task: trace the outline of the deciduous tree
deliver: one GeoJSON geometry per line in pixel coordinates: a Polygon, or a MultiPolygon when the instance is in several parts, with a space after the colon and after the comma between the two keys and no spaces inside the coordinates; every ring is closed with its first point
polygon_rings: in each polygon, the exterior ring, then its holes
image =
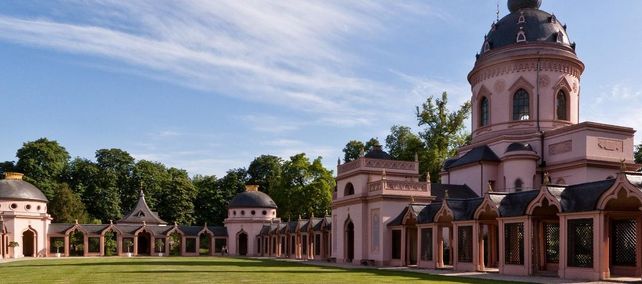
{"type": "Polygon", "coordinates": [[[83,223],[87,223],[90,219],[85,209],[85,206],[78,195],[74,194],[66,183],[62,183],[54,188],[54,198],[49,201],[48,211],[56,223],[72,223],[76,221],[83,223]]]}
{"type": "Polygon", "coordinates": [[[247,172],[249,176],[249,183],[259,185],[259,190],[267,194],[270,194],[270,190],[274,185],[275,182],[280,178],[281,172],[282,163],[282,159],[278,157],[270,155],[261,155],[253,160],[250,164],[248,168],[247,172]]]}
{"type": "Polygon", "coordinates": [[[68,163],[70,157],[65,148],[56,141],[45,138],[41,138],[34,141],[24,143],[22,148],[18,150],[16,155],[18,159],[16,166],[17,170],[25,174],[25,180],[33,184],[43,191],[47,198],[52,199],[55,189],[60,181],[64,170],[68,163]]]}
{"type": "Polygon", "coordinates": [[[433,181],[437,181],[439,172],[444,161],[448,158],[456,154],[456,149],[464,145],[467,141],[468,136],[464,131],[465,127],[464,123],[470,113],[471,106],[469,101],[460,106],[457,111],[451,112],[447,109],[448,96],[445,91],[441,97],[436,99],[429,97],[421,107],[417,107],[418,126],[424,126],[424,130],[419,133],[420,137],[423,139],[427,149],[425,158],[421,162],[426,163],[433,181]]]}

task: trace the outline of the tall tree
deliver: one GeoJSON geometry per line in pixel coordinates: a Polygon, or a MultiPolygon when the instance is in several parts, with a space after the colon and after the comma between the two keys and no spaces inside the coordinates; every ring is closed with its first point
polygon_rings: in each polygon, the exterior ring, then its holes
{"type": "Polygon", "coordinates": [[[61,183],[54,188],[54,198],[49,202],[48,211],[56,223],[72,223],[76,221],[83,223],[87,223],[90,219],[85,209],[85,204],[83,203],[78,195],[74,194],[66,183],[61,183]]]}
{"type": "Polygon", "coordinates": [[[140,189],[144,190],[146,202],[150,208],[157,210],[158,201],[163,192],[165,185],[169,183],[171,177],[168,173],[166,167],[161,163],[144,160],[140,160],[135,164],[130,181],[130,191],[121,191],[122,207],[125,213],[126,213],[132,210],[138,199],[140,189]]]}
{"type": "Polygon", "coordinates": [[[105,178],[109,177],[115,179],[112,181],[108,181],[110,185],[115,185],[120,199],[126,199],[137,194],[140,186],[132,187],[131,181],[134,165],[135,167],[135,159],[127,152],[120,149],[113,148],[111,149],[101,149],[97,150],[95,156],[97,165],[104,174],[105,178]]]}
{"type": "Polygon", "coordinates": [[[391,127],[390,133],[386,138],[386,148],[391,156],[398,160],[411,161],[415,159],[415,155],[419,160],[419,171],[422,180],[425,179],[425,175],[428,171],[427,154],[427,150],[424,143],[420,137],[412,132],[411,128],[404,126],[394,125],[396,126],[391,127]]]}
{"type": "Polygon", "coordinates": [[[343,150],[344,156],[344,161],[345,163],[358,159],[362,151],[367,152],[372,149],[373,146],[377,146],[381,145],[377,138],[372,138],[365,142],[366,143],[356,140],[352,140],[347,143],[343,150]]]}
{"type": "Polygon", "coordinates": [[[634,154],[635,162],[635,163],[640,164],[642,164],[642,142],[641,144],[636,146],[636,149],[634,154]]]}
{"type": "Polygon", "coordinates": [[[215,224],[222,224],[223,220],[227,217],[227,209],[230,201],[237,194],[245,191],[245,186],[248,182],[249,178],[246,169],[242,168],[228,170],[225,176],[217,181],[217,189],[218,195],[216,199],[216,203],[211,206],[215,209],[211,213],[215,224]]]}
{"type": "Polygon", "coordinates": [[[15,167],[15,162],[13,161],[3,161],[5,162],[0,162],[0,175],[4,174],[6,172],[11,172],[16,170],[15,167]]]}
{"type": "Polygon", "coordinates": [[[261,155],[253,160],[250,164],[248,168],[247,172],[249,176],[249,183],[259,185],[259,190],[269,195],[271,189],[279,178],[281,174],[282,158],[270,155],[261,155]]]}
{"type": "Polygon", "coordinates": [[[365,145],[361,141],[355,140],[350,140],[346,145],[343,150],[344,156],[344,162],[346,163],[358,159],[361,151],[365,151],[365,145]]]}
{"type": "Polygon", "coordinates": [[[65,148],[60,145],[57,141],[49,140],[45,137],[34,141],[24,143],[22,148],[18,150],[16,155],[18,159],[16,166],[17,170],[25,174],[27,181],[32,183],[40,189],[41,189],[48,199],[53,199],[54,191],[61,179],[70,157],[65,148]]]}
{"type": "Polygon", "coordinates": [[[76,158],[69,165],[66,171],[65,179],[75,193],[79,195],[86,206],[88,212],[93,219],[98,219],[106,222],[109,220],[116,220],[122,217],[121,200],[118,193],[117,176],[115,172],[102,170],[96,163],[86,159],[76,158]]]}
{"type": "Polygon", "coordinates": [[[468,135],[464,131],[465,127],[464,123],[470,114],[471,106],[469,101],[460,106],[458,110],[451,112],[447,109],[448,97],[447,92],[443,92],[441,98],[434,99],[430,96],[421,107],[417,107],[418,126],[424,126],[424,130],[420,132],[420,137],[424,140],[427,150],[425,160],[421,161],[426,163],[433,182],[437,182],[439,172],[444,161],[448,158],[456,154],[456,149],[466,144],[468,135]]]}
{"type": "Polygon", "coordinates": [[[222,220],[217,213],[221,209],[216,206],[222,206],[226,203],[221,199],[223,199],[218,187],[218,181],[216,176],[207,176],[197,175],[192,178],[192,182],[196,189],[197,193],[194,201],[195,213],[195,224],[202,224],[206,223],[211,224],[222,224],[222,220]]]}
{"type": "Polygon", "coordinates": [[[197,194],[196,189],[192,183],[186,171],[175,168],[170,168],[167,172],[170,178],[165,185],[158,202],[158,211],[161,218],[169,222],[175,222],[183,224],[193,224],[195,220],[194,215],[194,200],[197,194]]]}
{"type": "Polygon", "coordinates": [[[289,218],[295,218],[300,215],[307,216],[312,213],[318,216],[322,215],[325,211],[330,209],[332,193],[335,182],[331,172],[324,168],[321,163],[321,158],[317,158],[311,163],[304,153],[290,157],[288,161],[284,162],[282,175],[279,183],[273,192],[272,197],[279,207],[279,216],[289,218]]]}

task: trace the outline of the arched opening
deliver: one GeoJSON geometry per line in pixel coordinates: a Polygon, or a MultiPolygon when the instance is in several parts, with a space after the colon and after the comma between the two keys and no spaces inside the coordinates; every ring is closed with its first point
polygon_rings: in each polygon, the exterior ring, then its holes
{"type": "Polygon", "coordinates": [[[437,234],[438,248],[437,255],[437,268],[444,269],[453,269],[453,251],[452,247],[453,239],[453,227],[452,223],[453,219],[452,215],[445,210],[439,215],[436,221],[437,225],[437,234]]]}
{"type": "Polygon", "coordinates": [[[209,233],[205,232],[206,233],[201,233],[199,237],[199,255],[210,255],[211,253],[211,241],[212,237],[209,233]]]}
{"type": "Polygon", "coordinates": [[[105,256],[113,256],[118,254],[118,250],[117,233],[112,230],[110,230],[104,233],[103,252],[105,256]]]}
{"type": "Polygon", "coordinates": [[[346,240],[344,245],[345,251],[345,261],[346,263],[350,263],[353,261],[354,257],[354,226],[353,222],[349,219],[346,221],[345,228],[345,240],[346,240]]]}
{"type": "Polygon", "coordinates": [[[170,234],[168,238],[167,238],[170,251],[170,255],[175,256],[181,255],[182,240],[182,236],[179,232],[175,231],[170,234]]]}
{"type": "Polygon", "coordinates": [[[518,178],[518,179],[515,180],[514,184],[514,188],[515,192],[521,192],[523,189],[523,184],[524,184],[522,180],[518,178]]]}
{"type": "Polygon", "coordinates": [[[417,239],[418,233],[416,218],[411,215],[405,220],[404,225],[406,231],[405,238],[406,236],[405,247],[406,247],[405,262],[404,260],[406,266],[416,266],[418,261],[417,257],[418,245],[417,239]]]}
{"type": "Polygon", "coordinates": [[[529,95],[527,91],[523,89],[518,89],[513,97],[513,120],[519,121],[520,120],[530,120],[529,103],[529,95]]]}
{"type": "Polygon", "coordinates": [[[556,118],[559,120],[569,120],[568,115],[568,109],[567,97],[566,93],[562,90],[560,90],[557,95],[556,98],[556,118]]]}
{"type": "Polygon", "coordinates": [[[478,255],[480,256],[479,262],[480,264],[479,270],[483,271],[498,271],[499,245],[499,231],[497,219],[498,217],[497,211],[492,209],[490,205],[486,205],[483,210],[478,216],[479,234],[480,239],[478,241],[480,242],[478,247],[480,251],[478,255]]]}
{"type": "Polygon", "coordinates": [[[482,97],[479,107],[479,121],[480,121],[479,125],[483,127],[483,126],[487,126],[489,122],[489,103],[487,98],[486,97],[482,97]]]}
{"type": "Polygon", "coordinates": [[[243,231],[239,233],[237,237],[237,241],[238,255],[243,256],[247,256],[248,252],[248,234],[243,231]]]}
{"type": "Polygon", "coordinates": [[[554,205],[549,203],[549,199],[544,199],[541,204],[532,210],[532,233],[533,231],[532,245],[534,253],[532,256],[532,261],[534,269],[533,273],[551,276],[556,276],[558,271],[560,254],[560,242],[559,209],[554,205]]]}
{"type": "Polygon", "coordinates": [[[143,231],[138,233],[137,238],[137,255],[150,255],[152,250],[151,247],[151,235],[148,231],[143,231]]]}
{"type": "Polygon", "coordinates": [[[22,239],[22,245],[23,255],[26,257],[35,257],[36,255],[36,233],[30,229],[23,232],[22,239]]]}
{"type": "Polygon", "coordinates": [[[344,196],[354,195],[355,192],[354,187],[352,183],[347,183],[344,190],[344,196]]]}
{"type": "Polygon", "coordinates": [[[84,233],[76,229],[77,230],[75,230],[69,234],[69,255],[72,256],[84,256],[84,233]]]}

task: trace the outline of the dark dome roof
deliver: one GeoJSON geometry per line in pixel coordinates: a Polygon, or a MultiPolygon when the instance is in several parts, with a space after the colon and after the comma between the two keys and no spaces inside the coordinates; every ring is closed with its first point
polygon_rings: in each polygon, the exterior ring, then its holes
{"type": "Polygon", "coordinates": [[[572,47],[565,26],[560,23],[555,16],[538,9],[539,5],[542,1],[526,0],[508,1],[511,13],[492,25],[491,29],[486,36],[481,50],[481,54],[486,52],[492,50],[507,46],[525,43],[523,42],[517,42],[518,32],[523,31],[526,43],[539,42],[547,42],[572,47]]]}
{"type": "Polygon", "coordinates": [[[19,200],[30,200],[34,201],[49,202],[45,196],[38,188],[31,184],[25,181],[21,180],[8,179],[0,180],[0,199],[19,200]]]}
{"type": "Polygon", "coordinates": [[[533,149],[531,145],[527,143],[513,143],[509,145],[506,150],[506,153],[510,152],[519,151],[533,151],[533,149]]]}
{"type": "Polygon", "coordinates": [[[273,200],[266,194],[262,192],[258,191],[246,191],[236,195],[229,204],[228,208],[272,208],[276,210],[277,206],[273,200]]]}
{"type": "Polygon", "coordinates": [[[376,145],[363,156],[366,158],[377,159],[394,160],[394,158],[386,152],[382,150],[381,146],[380,145],[376,145]]]}

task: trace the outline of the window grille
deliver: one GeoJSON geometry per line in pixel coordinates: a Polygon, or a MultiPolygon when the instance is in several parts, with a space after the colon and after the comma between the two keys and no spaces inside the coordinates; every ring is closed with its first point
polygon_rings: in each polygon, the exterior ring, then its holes
{"type": "Polygon", "coordinates": [[[593,219],[576,219],[574,220],[568,220],[568,267],[593,267],[593,219]]]}
{"type": "Polygon", "coordinates": [[[627,219],[623,220],[612,220],[611,236],[612,264],[619,266],[636,266],[637,262],[636,260],[637,244],[637,225],[635,219],[627,219]]]}
{"type": "Polygon", "coordinates": [[[458,228],[458,258],[459,262],[472,262],[473,247],[472,232],[472,226],[463,226],[458,228]]]}
{"type": "Polygon", "coordinates": [[[504,229],[505,255],[505,263],[507,264],[522,265],[524,262],[524,227],[523,223],[510,223],[504,225],[504,229]]]}
{"type": "Polygon", "coordinates": [[[421,229],[421,260],[426,261],[432,261],[433,259],[433,237],[432,228],[424,228],[426,229],[421,229]]]}
{"type": "Polygon", "coordinates": [[[401,231],[399,230],[393,230],[392,233],[392,258],[395,259],[401,259],[401,231]]]}
{"type": "Polygon", "coordinates": [[[544,224],[545,244],[545,254],[547,263],[559,263],[559,224],[544,224]]]}

